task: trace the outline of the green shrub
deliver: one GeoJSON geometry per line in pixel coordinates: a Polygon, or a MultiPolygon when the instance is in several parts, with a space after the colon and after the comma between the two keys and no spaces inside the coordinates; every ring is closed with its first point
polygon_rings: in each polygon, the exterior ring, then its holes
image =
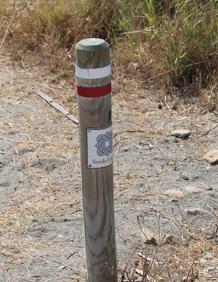
{"type": "Polygon", "coordinates": [[[217,66],[217,53],[218,49],[217,45],[218,35],[218,11],[216,1],[178,1],[175,5],[175,16],[172,18],[161,19],[158,35],[155,39],[159,46],[159,55],[162,60],[163,67],[167,70],[172,70],[171,77],[175,83],[178,81],[182,81],[185,83],[191,83],[195,79],[200,77],[203,83],[207,83],[210,75],[217,66]]]}

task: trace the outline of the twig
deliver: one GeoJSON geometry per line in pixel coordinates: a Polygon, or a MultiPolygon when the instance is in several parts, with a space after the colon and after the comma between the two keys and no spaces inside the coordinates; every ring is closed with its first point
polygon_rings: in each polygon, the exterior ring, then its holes
{"type": "Polygon", "coordinates": [[[172,209],[172,213],[173,215],[174,221],[171,222],[173,222],[179,226],[180,228],[181,226],[182,232],[182,238],[184,238],[183,235],[185,231],[186,233],[191,239],[195,240],[198,238],[193,234],[194,233],[190,231],[190,226],[184,223],[179,221],[176,217],[175,212],[174,214],[174,209],[172,209]]]}
{"type": "Polygon", "coordinates": [[[132,34],[140,33],[144,33],[144,30],[137,30],[133,31],[130,31],[121,33],[121,35],[132,34]]]}
{"type": "Polygon", "coordinates": [[[127,274],[127,269],[131,259],[132,259],[135,253],[135,249],[134,251],[129,257],[125,265],[125,267],[123,271],[122,272],[121,278],[121,282],[124,282],[125,278],[125,274],[127,274]]]}
{"type": "Polygon", "coordinates": [[[165,104],[170,111],[171,109],[167,102],[167,96],[165,94],[164,98],[165,104]]]}
{"type": "Polygon", "coordinates": [[[212,214],[218,219],[218,215],[214,209],[215,208],[211,207],[207,202],[206,205],[209,209],[212,214]]]}
{"type": "Polygon", "coordinates": [[[16,99],[16,102],[20,101],[29,96],[33,93],[30,92],[29,93],[22,96],[16,99]]]}
{"type": "Polygon", "coordinates": [[[77,253],[76,252],[72,252],[69,256],[68,254],[67,260],[68,260],[73,256],[77,253]]]}
{"type": "Polygon", "coordinates": [[[173,69],[166,71],[158,74],[149,78],[144,81],[145,83],[159,77],[165,75],[174,71],[174,69],[173,69]]]}
{"type": "MultiPolygon", "coordinates": [[[[144,81],[146,84],[146,82],[162,76],[172,72],[176,71],[176,68],[172,68],[174,69],[171,69],[167,71],[160,73],[149,78],[144,81]]],[[[192,66],[201,64],[205,63],[209,61],[209,59],[204,59],[206,60],[199,61],[195,63],[191,63],[184,66],[186,67],[192,67],[192,66]]],[[[217,53],[213,53],[208,55],[213,56],[217,55],[217,53]]]]}
{"type": "Polygon", "coordinates": [[[158,144],[155,138],[153,138],[153,140],[156,146],[162,154],[166,157],[170,159],[172,159],[172,157],[168,154],[163,151],[158,144]]]}
{"type": "Polygon", "coordinates": [[[195,261],[193,261],[190,268],[188,273],[187,276],[186,281],[190,281],[187,279],[189,279],[192,269],[193,271],[194,262],[195,261]]]}
{"type": "Polygon", "coordinates": [[[40,90],[38,89],[34,89],[34,92],[44,100],[51,106],[57,110],[58,111],[64,114],[67,118],[71,120],[76,124],[78,125],[79,123],[78,119],[71,114],[65,109],[51,98],[45,94],[40,90]]]}

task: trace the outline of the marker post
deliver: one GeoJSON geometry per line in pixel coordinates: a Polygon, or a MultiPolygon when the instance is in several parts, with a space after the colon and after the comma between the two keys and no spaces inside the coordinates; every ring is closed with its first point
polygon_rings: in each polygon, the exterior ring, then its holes
{"type": "Polygon", "coordinates": [[[117,281],[116,247],[115,240],[114,208],[113,185],[112,146],[112,131],[111,108],[111,78],[110,55],[109,44],[101,39],[90,38],[90,39],[81,40],[76,46],[76,74],[80,127],[80,142],[83,198],[83,208],[85,237],[88,278],[88,282],[108,282],[117,281]]]}

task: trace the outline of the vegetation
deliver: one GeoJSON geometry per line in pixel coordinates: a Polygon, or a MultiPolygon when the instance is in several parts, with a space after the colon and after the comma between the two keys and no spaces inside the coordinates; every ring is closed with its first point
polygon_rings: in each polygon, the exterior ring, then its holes
{"type": "Polygon", "coordinates": [[[73,53],[74,44],[81,38],[94,36],[104,38],[111,43],[115,52],[120,55],[119,59],[124,65],[130,62],[137,62],[142,72],[149,65],[144,63],[149,57],[150,61],[149,69],[153,69],[152,75],[156,74],[160,77],[164,77],[166,81],[179,87],[183,87],[198,81],[200,87],[208,85],[216,75],[218,63],[218,0],[212,0],[207,1],[201,0],[192,1],[188,0],[169,0],[165,1],[149,0],[132,1],[128,0],[61,0],[49,1],[45,0],[31,1],[23,0],[14,2],[11,6],[0,0],[1,7],[0,12],[3,20],[1,29],[2,37],[12,17],[13,21],[6,41],[13,49],[23,53],[29,50],[33,52],[40,52],[52,58],[58,54],[63,58],[70,61],[68,56],[73,53]]]}

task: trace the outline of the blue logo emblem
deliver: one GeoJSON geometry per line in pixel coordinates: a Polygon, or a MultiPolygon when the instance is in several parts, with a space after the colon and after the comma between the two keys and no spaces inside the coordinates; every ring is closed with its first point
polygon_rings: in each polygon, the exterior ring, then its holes
{"type": "Polygon", "coordinates": [[[107,131],[105,134],[101,134],[96,138],[97,144],[95,146],[97,149],[97,155],[100,156],[109,156],[112,152],[112,129],[111,131],[107,131]]]}

